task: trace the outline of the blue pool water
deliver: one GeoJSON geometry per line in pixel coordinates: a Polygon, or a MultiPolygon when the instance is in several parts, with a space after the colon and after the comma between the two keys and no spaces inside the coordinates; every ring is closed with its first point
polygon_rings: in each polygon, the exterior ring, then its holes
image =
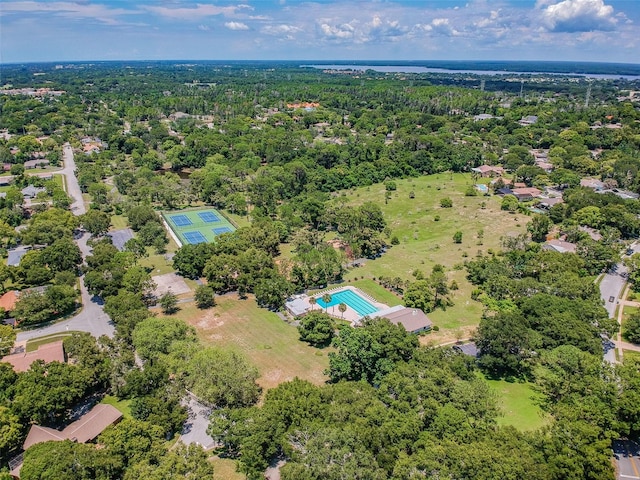
{"type": "Polygon", "coordinates": [[[317,299],[317,304],[324,308],[331,307],[343,303],[357,312],[361,316],[366,316],[379,310],[366,300],[351,290],[343,290],[332,294],[331,295],[331,300],[328,304],[324,302],[321,297],[317,299]]]}

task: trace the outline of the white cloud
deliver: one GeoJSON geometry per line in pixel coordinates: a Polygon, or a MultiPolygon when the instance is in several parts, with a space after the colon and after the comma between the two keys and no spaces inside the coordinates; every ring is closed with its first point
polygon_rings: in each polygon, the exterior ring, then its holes
{"type": "Polygon", "coordinates": [[[198,29],[202,31],[208,31],[211,29],[206,25],[201,24],[201,25],[198,26],[198,29]]]}
{"type": "Polygon", "coordinates": [[[565,0],[558,3],[547,5],[542,12],[542,20],[544,25],[548,30],[558,32],[585,32],[595,30],[611,30],[615,28],[617,20],[614,16],[614,11],[613,7],[606,5],[603,0],[565,0]]]}
{"type": "Polygon", "coordinates": [[[227,22],[224,24],[226,28],[237,31],[248,30],[249,30],[249,26],[245,24],[246,23],[231,21],[233,22],[227,22]]]}
{"type": "Polygon", "coordinates": [[[335,40],[342,40],[353,39],[356,31],[355,26],[349,23],[345,23],[338,25],[330,25],[327,23],[320,23],[320,30],[326,39],[335,40]]]}
{"type": "Polygon", "coordinates": [[[288,35],[286,36],[296,33],[302,30],[298,27],[291,25],[283,24],[278,25],[268,25],[263,27],[260,31],[265,34],[277,36],[280,35],[288,35]]]}
{"type": "Polygon", "coordinates": [[[239,7],[232,6],[228,7],[222,7],[206,4],[196,4],[194,8],[180,7],[175,8],[160,6],[151,6],[149,5],[141,7],[146,10],[157,15],[173,19],[188,20],[198,20],[203,17],[223,15],[227,16],[232,15],[237,11],[239,7]]]}

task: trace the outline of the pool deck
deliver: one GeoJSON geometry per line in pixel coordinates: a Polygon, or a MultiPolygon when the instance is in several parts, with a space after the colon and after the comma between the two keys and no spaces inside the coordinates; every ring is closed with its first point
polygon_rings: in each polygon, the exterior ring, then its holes
{"type": "MultiPolygon", "coordinates": [[[[366,300],[379,310],[387,309],[390,306],[377,301],[373,298],[354,286],[341,286],[325,290],[311,296],[317,299],[328,293],[333,294],[345,290],[349,290],[366,300]]],[[[347,304],[347,310],[342,314],[339,310],[337,305],[326,308],[326,313],[335,318],[349,321],[352,325],[356,325],[362,316],[347,304]]],[[[309,302],[310,295],[299,295],[295,297],[298,305],[303,305],[303,309],[307,311],[320,310],[325,311],[319,304],[313,305],[309,302]]]]}

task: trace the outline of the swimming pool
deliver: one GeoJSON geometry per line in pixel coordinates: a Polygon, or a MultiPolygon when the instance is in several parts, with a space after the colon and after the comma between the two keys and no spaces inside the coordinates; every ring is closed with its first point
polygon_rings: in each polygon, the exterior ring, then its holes
{"type": "Polygon", "coordinates": [[[331,294],[331,300],[328,304],[324,302],[321,297],[317,298],[317,304],[324,308],[331,307],[343,303],[355,311],[361,316],[365,316],[378,311],[378,309],[366,300],[352,290],[346,289],[331,294]]]}

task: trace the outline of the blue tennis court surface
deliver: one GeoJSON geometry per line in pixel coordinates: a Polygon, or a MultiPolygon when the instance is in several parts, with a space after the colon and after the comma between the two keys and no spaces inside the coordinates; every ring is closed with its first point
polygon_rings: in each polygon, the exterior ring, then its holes
{"type": "Polygon", "coordinates": [[[214,214],[211,212],[199,212],[198,215],[203,222],[210,223],[218,222],[220,221],[219,217],[214,214]]]}
{"type": "Polygon", "coordinates": [[[212,230],[215,235],[219,235],[223,233],[224,233],[232,232],[232,229],[228,227],[224,226],[226,227],[221,227],[213,228],[212,230]]]}
{"type": "Polygon", "coordinates": [[[205,243],[206,242],[206,238],[200,232],[196,231],[191,231],[193,232],[183,232],[183,235],[187,242],[191,244],[205,243]]]}
{"type": "Polygon", "coordinates": [[[175,225],[180,227],[190,225],[192,224],[191,220],[185,215],[174,215],[170,217],[173,222],[175,225]]]}

